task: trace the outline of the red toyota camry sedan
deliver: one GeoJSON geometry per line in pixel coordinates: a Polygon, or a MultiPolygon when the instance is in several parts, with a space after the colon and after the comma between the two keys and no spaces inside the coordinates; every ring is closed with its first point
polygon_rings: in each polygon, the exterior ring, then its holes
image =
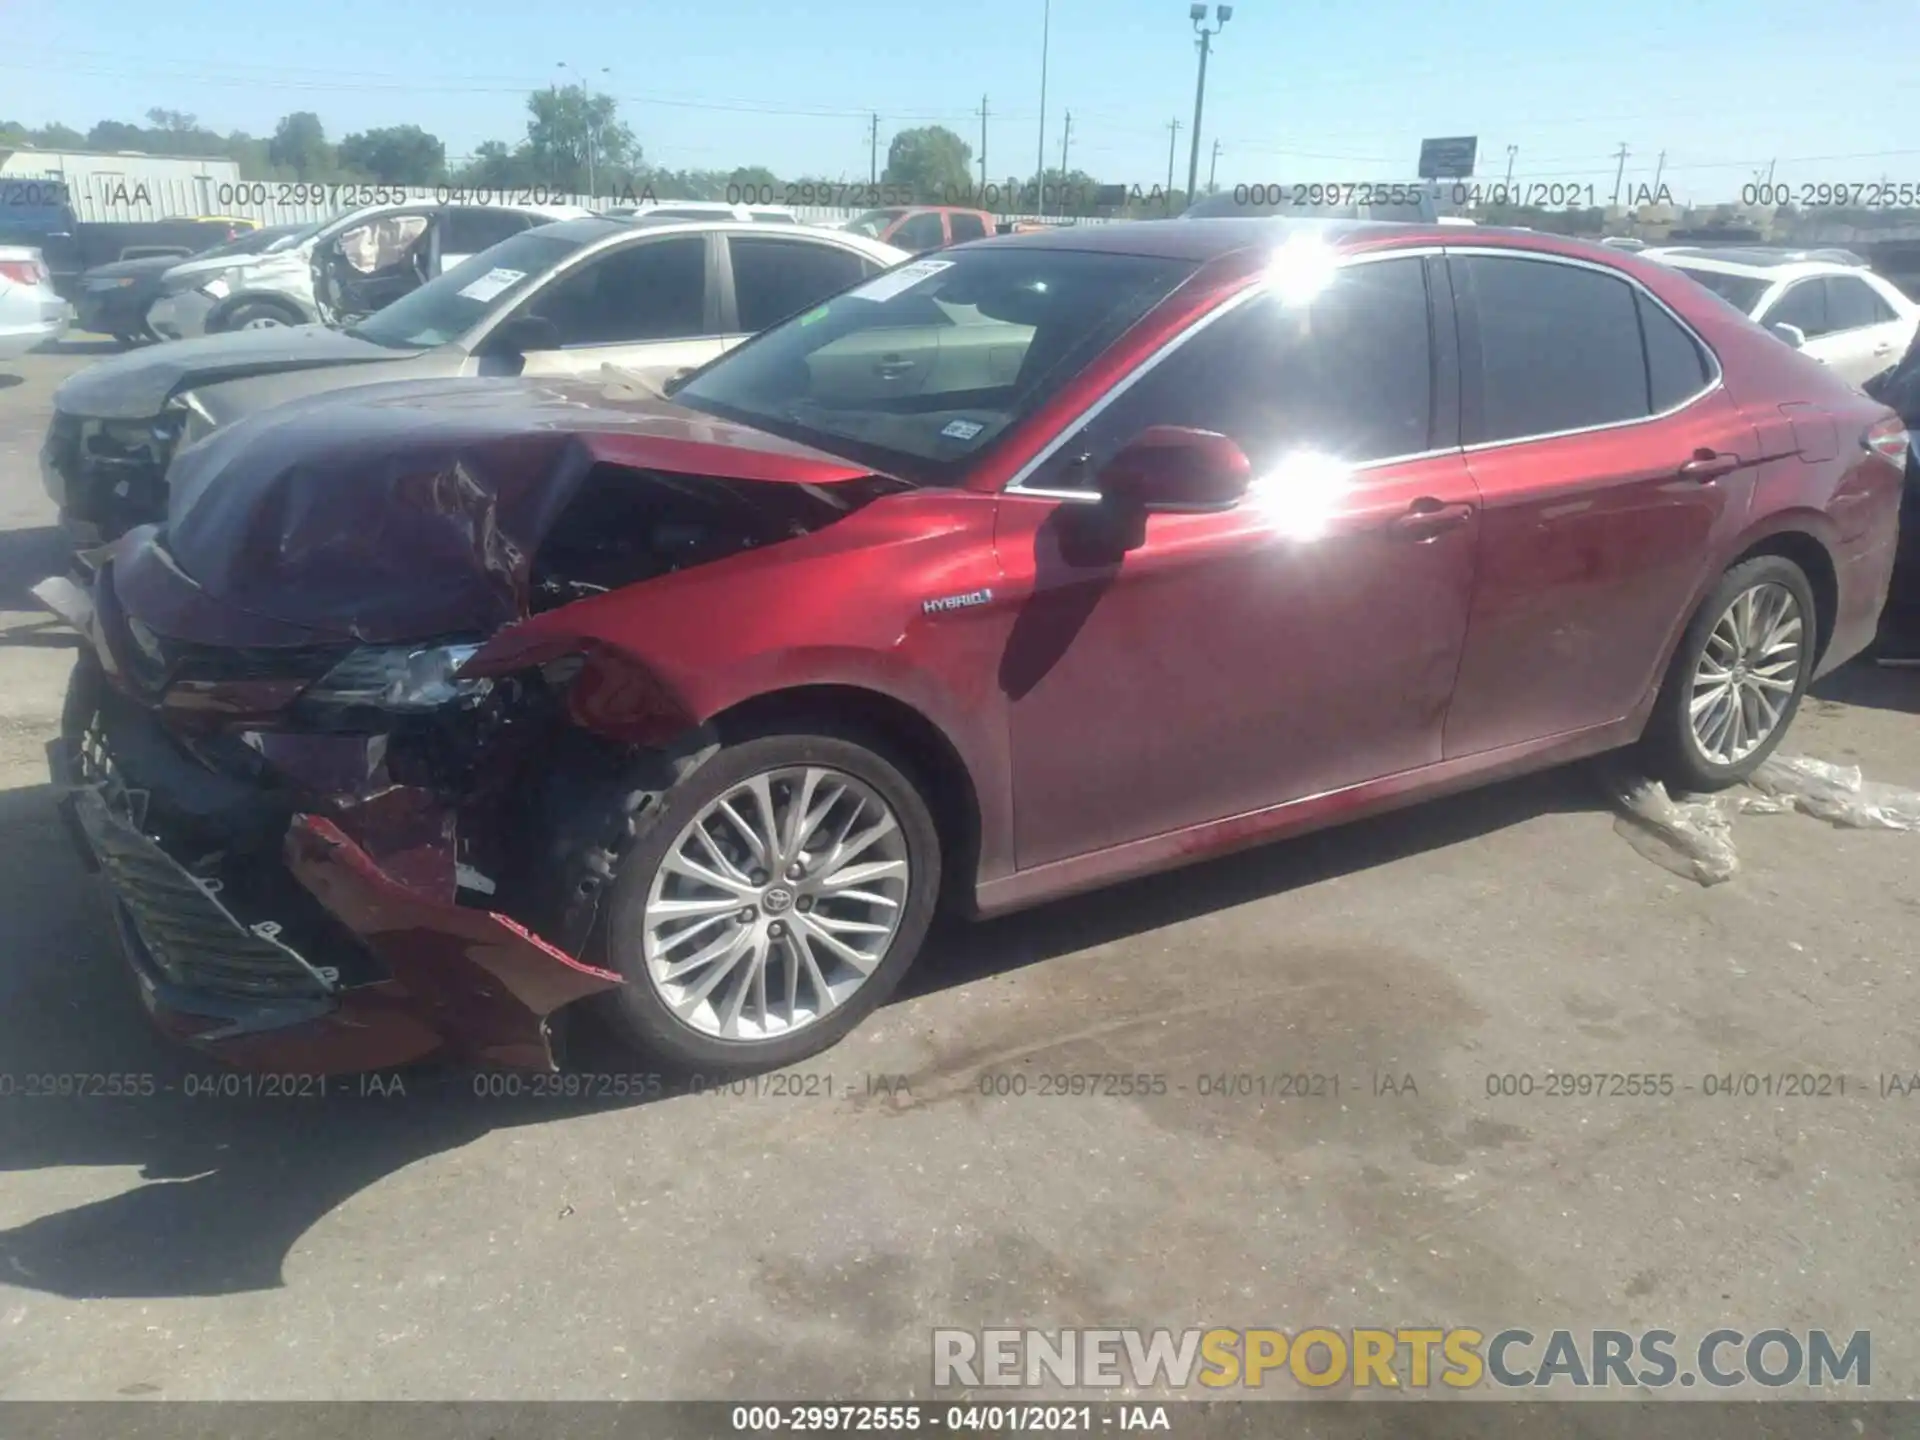
{"type": "Polygon", "coordinates": [[[1655,774],[1695,790],[1736,784],[1778,745],[1809,682],[1867,645],[1889,583],[1906,440],[1900,421],[1676,271],[1612,250],[1528,232],[1210,219],[1093,227],[992,239],[900,266],[795,316],[661,394],[631,381],[420,381],[317,397],[211,430],[177,457],[169,522],[124,536],[86,587],[52,580],[39,593],[89,637],[52,761],[85,859],[104,873],[141,994],[169,1031],[240,1064],[337,1071],[448,1054],[478,1063],[553,1065],[554,1018],[580,1001],[602,1005],[657,1063],[714,1074],[797,1061],[842,1037],[901,980],[942,897],[971,914],[1001,912],[1522,771],[1635,745],[1655,774]]]}

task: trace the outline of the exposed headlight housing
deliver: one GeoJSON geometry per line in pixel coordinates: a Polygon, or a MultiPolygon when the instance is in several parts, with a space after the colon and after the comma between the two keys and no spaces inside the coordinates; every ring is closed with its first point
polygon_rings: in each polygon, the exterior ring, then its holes
{"type": "Polygon", "coordinates": [[[366,646],[348,655],[303,694],[301,705],[350,710],[375,710],[401,714],[433,712],[449,705],[474,703],[492,689],[491,679],[456,679],[456,673],[480,649],[478,643],[433,646],[366,646]]]}

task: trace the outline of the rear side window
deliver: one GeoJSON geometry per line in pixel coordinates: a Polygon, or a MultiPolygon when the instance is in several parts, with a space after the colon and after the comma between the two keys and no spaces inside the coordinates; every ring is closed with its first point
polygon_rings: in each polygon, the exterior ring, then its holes
{"type": "Polygon", "coordinates": [[[859,282],[867,272],[861,256],[839,246],[798,240],[732,236],[728,238],[740,330],[759,332],[859,282]]]}
{"type": "Polygon", "coordinates": [[[1661,413],[1677,406],[1704,388],[1712,376],[1710,365],[1698,342],[1656,302],[1643,292],[1635,291],[1645,349],[1652,413],[1661,413]]]}
{"type": "Polygon", "coordinates": [[[1587,268],[1549,261],[1466,255],[1449,260],[1455,284],[1469,294],[1477,321],[1477,357],[1463,347],[1463,427],[1466,443],[1484,443],[1565,432],[1641,418],[1650,414],[1649,380],[1634,287],[1625,280],[1587,268]]]}
{"type": "Polygon", "coordinates": [[[941,215],[937,212],[922,212],[907,219],[891,237],[889,242],[905,250],[916,252],[940,248],[945,244],[941,215]]]}
{"type": "Polygon", "coordinates": [[[1827,314],[1825,286],[1821,280],[1800,281],[1788,289],[1764,314],[1763,323],[1771,325],[1781,323],[1795,325],[1808,338],[1825,335],[1833,329],[1827,314]]]}
{"type": "Polygon", "coordinates": [[[979,215],[968,212],[954,212],[948,217],[952,240],[956,243],[985,237],[987,230],[985,223],[979,215]]]}
{"type": "Polygon", "coordinates": [[[1200,331],[1128,390],[1026,484],[1039,489],[1070,489],[1088,486],[1103,461],[1139,431],[1151,425],[1187,426],[1226,434],[1240,444],[1258,469],[1271,466],[1295,450],[1312,450],[1356,464],[1425,452],[1430,444],[1433,399],[1430,324],[1423,262],[1410,257],[1350,266],[1307,307],[1286,306],[1270,296],[1252,300],[1200,331]]]}
{"type": "Polygon", "coordinates": [[[1896,318],[1892,308],[1865,282],[1857,278],[1836,276],[1825,279],[1828,324],[1833,331],[1842,331],[1886,323],[1896,318]]]}
{"type": "Polygon", "coordinates": [[[456,207],[447,213],[442,244],[442,253],[460,256],[475,254],[530,227],[529,217],[508,210],[456,207]]]}

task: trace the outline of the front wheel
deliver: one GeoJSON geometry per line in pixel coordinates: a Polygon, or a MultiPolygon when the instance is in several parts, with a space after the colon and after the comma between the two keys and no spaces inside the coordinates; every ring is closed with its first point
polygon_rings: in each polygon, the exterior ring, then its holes
{"type": "Polygon", "coordinates": [[[655,800],[630,848],[618,861],[600,929],[604,960],[627,980],[609,999],[615,1025],[636,1046],[673,1069],[712,1076],[789,1065],[833,1045],[885,1000],[912,962],[927,932],[940,888],[941,847],[928,805],[908,772],[879,742],[853,734],[783,731],[729,745],[655,800]]]}
{"type": "Polygon", "coordinates": [[[290,327],[301,322],[287,309],[281,306],[261,301],[247,301],[235,308],[225,319],[221,327],[222,331],[232,331],[290,327]]]}
{"type": "Polygon", "coordinates": [[[1730,569],[1694,617],[1678,646],[1642,745],[1653,774],[1679,789],[1705,793],[1744,782],[1779,745],[1813,676],[1817,631],[1815,601],[1803,570],[1784,557],[1768,555],[1744,562],[1730,569]]]}

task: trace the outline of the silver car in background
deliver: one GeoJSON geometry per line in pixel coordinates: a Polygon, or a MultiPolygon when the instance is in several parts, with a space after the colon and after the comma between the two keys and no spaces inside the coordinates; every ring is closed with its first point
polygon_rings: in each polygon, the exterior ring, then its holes
{"type": "Polygon", "coordinates": [[[0,247],[0,361],[15,359],[42,344],[59,338],[66,331],[70,316],[69,304],[54,291],[50,272],[38,248],[8,245],[0,247]]]}

